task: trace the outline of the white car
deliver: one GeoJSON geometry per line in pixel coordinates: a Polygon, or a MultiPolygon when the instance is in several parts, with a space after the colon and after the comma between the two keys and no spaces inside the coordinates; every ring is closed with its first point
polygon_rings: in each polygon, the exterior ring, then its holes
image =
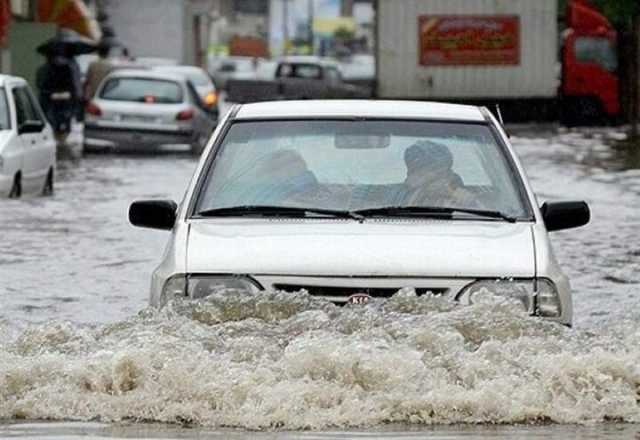
{"type": "Polygon", "coordinates": [[[55,174],[56,144],[53,132],[38,102],[24,79],[6,75],[0,75],[0,196],[16,198],[26,194],[41,194],[48,195],[53,193],[55,174]]]}
{"type": "Polygon", "coordinates": [[[85,149],[124,150],[156,150],[163,146],[189,146],[193,153],[200,155],[217,123],[217,114],[212,113],[206,108],[194,86],[184,75],[161,71],[141,69],[137,70],[125,69],[112,72],[102,81],[95,95],[86,107],[85,134],[85,149]]]}
{"type": "Polygon", "coordinates": [[[503,128],[485,108],[437,103],[379,101],[291,101],[251,104],[233,107],[212,137],[181,205],[171,201],[143,201],[132,203],[128,218],[136,226],[173,230],[164,258],[152,276],[151,305],[158,306],[175,297],[203,298],[224,287],[256,294],[261,290],[302,291],[338,303],[361,303],[372,298],[386,298],[405,287],[414,288],[418,296],[430,292],[468,305],[489,295],[520,304],[526,313],[572,325],[572,303],[569,282],[554,258],[547,232],[581,226],[590,221],[589,207],[583,202],[546,203],[540,207],[503,128]]]}

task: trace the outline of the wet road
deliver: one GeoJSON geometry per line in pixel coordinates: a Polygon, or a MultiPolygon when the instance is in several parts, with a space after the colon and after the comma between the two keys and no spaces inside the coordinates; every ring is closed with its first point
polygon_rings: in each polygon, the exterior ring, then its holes
{"type": "MultiPolygon", "coordinates": [[[[575,330],[562,329],[522,317],[512,310],[457,309],[408,297],[384,307],[373,305],[363,313],[322,308],[307,297],[269,298],[255,304],[244,298],[243,307],[253,311],[237,321],[237,299],[223,296],[200,308],[184,305],[160,314],[145,309],[150,272],[160,259],[168,234],[133,228],[126,221],[127,205],[136,198],[181,198],[197,162],[188,155],[122,156],[99,155],[60,162],[55,197],[0,202],[0,419],[9,419],[0,428],[0,437],[40,438],[92,436],[176,438],[214,435],[209,431],[139,425],[11,424],[14,418],[177,422],[200,426],[226,426],[256,429],[267,427],[334,429],[330,434],[286,434],[293,438],[437,438],[554,436],[560,438],[627,438],[637,432],[635,425],[599,425],[579,428],[573,425],[521,426],[517,423],[640,422],[637,391],[640,384],[639,315],[640,255],[640,159],[611,146],[622,134],[610,129],[573,132],[535,129],[519,131],[513,139],[540,200],[585,199],[591,204],[593,219],[590,227],[553,234],[554,251],[573,282],[575,330]],[[405,433],[409,424],[458,423],[507,423],[505,427],[457,427],[405,433]],[[402,428],[383,431],[349,432],[346,427],[395,422],[402,428]],[[385,367],[400,364],[397,374],[385,367]]],[[[219,438],[244,438],[242,433],[214,431],[219,438]]]]}

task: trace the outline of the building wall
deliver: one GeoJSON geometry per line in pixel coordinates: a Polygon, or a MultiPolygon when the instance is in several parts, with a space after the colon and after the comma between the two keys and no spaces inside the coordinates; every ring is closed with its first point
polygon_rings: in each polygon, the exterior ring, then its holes
{"type": "Polygon", "coordinates": [[[170,58],[182,62],[188,62],[188,56],[185,52],[188,36],[185,27],[185,1],[181,0],[108,0],[104,5],[118,39],[127,47],[133,56],[170,58]]]}
{"type": "Polygon", "coordinates": [[[45,62],[45,58],[36,52],[36,48],[41,44],[56,34],[57,25],[53,24],[14,21],[11,25],[9,35],[9,57],[7,69],[2,73],[7,73],[25,78],[35,90],[35,80],[37,68],[45,62]]]}

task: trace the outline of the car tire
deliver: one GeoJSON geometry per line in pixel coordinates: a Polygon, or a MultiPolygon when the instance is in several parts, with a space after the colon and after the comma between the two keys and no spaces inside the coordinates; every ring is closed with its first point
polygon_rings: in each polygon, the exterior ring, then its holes
{"type": "Polygon", "coordinates": [[[9,194],[9,198],[14,198],[12,199],[20,198],[22,194],[21,179],[21,178],[20,174],[16,174],[12,187],[9,194]]]}
{"type": "Polygon", "coordinates": [[[52,196],[54,193],[54,172],[52,168],[50,168],[45,181],[45,184],[42,191],[42,195],[45,196],[52,196]]]}

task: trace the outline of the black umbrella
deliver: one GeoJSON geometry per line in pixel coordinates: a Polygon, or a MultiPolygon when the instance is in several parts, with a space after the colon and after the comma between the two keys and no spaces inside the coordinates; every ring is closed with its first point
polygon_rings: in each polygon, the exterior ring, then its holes
{"type": "Polygon", "coordinates": [[[60,56],[71,57],[84,54],[92,53],[98,49],[97,45],[82,38],[76,35],[68,33],[61,33],[50,39],[36,48],[37,52],[45,56],[60,56]]]}

